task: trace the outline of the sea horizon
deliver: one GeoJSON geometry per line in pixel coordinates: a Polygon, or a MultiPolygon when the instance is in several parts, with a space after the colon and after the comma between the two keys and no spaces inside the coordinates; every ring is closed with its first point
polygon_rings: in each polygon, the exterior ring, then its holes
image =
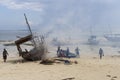
{"type": "Polygon", "coordinates": [[[0,40],[2,41],[9,40],[7,41],[12,40],[13,40],[17,38],[17,36],[21,36],[19,37],[25,36],[29,34],[29,31],[27,30],[0,30],[0,40]]]}

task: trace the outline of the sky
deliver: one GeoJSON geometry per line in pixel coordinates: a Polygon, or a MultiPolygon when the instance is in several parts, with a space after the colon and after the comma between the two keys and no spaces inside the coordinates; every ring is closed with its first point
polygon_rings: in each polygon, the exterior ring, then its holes
{"type": "Polygon", "coordinates": [[[102,34],[103,33],[107,32],[109,33],[111,29],[113,32],[120,33],[120,0],[0,0],[0,30],[26,30],[27,28],[24,17],[24,13],[26,13],[27,17],[32,29],[37,30],[41,31],[39,32],[58,33],[69,36],[72,34],[76,35],[77,34],[81,32],[82,33],[86,32],[90,32],[90,28],[92,28],[93,33],[97,33],[98,32],[102,34]]]}

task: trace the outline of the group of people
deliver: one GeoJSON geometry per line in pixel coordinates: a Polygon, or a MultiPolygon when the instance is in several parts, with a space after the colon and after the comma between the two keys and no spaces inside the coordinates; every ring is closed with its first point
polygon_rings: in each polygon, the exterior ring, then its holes
{"type": "MultiPolygon", "coordinates": [[[[60,57],[69,57],[67,58],[71,57],[69,55],[70,53],[69,48],[68,46],[66,50],[62,50],[59,45],[57,51],[57,56],[60,57]]],[[[77,47],[75,50],[76,56],[79,56],[79,50],[81,50],[77,47]]]]}
{"type": "Polygon", "coordinates": [[[65,57],[67,55],[64,54],[64,50],[61,49],[59,45],[58,47],[57,54],[58,57],[65,57]]]}
{"type": "MultiPolygon", "coordinates": [[[[61,46],[58,46],[57,55],[59,57],[69,57],[69,52],[70,54],[69,48],[67,46],[67,50],[63,50],[59,47],[61,46]]],[[[100,58],[101,60],[104,55],[103,49],[101,48],[100,47],[99,52],[99,53],[100,58]]],[[[76,56],[76,57],[80,57],[80,51],[79,53],[80,50],[77,46],[75,50],[76,56]]]]}
{"type": "MultiPolygon", "coordinates": [[[[66,51],[61,49],[59,45],[58,48],[57,53],[58,57],[69,57],[69,53],[70,53],[68,46],[66,51]]],[[[7,59],[8,54],[9,55],[6,49],[4,47],[3,54],[3,59],[5,63],[7,59]]],[[[101,48],[100,47],[99,52],[99,53],[100,58],[101,60],[104,55],[103,49],[101,48]]],[[[75,50],[76,55],[80,57],[80,52],[79,54],[80,49],[77,47],[75,50]]],[[[26,49],[26,51],[27,51],[27,50],[26,49]]]]}

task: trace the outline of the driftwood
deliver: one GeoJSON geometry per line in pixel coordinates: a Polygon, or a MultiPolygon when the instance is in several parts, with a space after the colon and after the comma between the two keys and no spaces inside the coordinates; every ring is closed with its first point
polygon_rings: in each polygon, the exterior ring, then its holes
{"type": "Polygon", "coordinates": [[[53,65],[51,64],[55,63],[55,59],[45,59],[41,61],[40,64],[49,65],[53,65]]]}

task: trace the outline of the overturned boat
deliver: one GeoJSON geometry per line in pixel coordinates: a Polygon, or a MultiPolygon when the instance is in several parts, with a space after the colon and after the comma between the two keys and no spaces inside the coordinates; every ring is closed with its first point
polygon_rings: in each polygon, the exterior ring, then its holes
{"type": "Polygon", "coordinates": [[[15,41],[16,46],[19,53],[19,56],[22,56],[25,60],[29,60],[33,61],[36,60],[40,60],[44,58],[45,58],[45,54],[47,53],[47,49],[45,45],[45,41],[44,36],[40,35],[42,36],[34,36],[30,27],[29,23],[28,23],[26,15],[24,14],[26,22],[28,26],[30,33],[28,36],[22,37],[19,39],[15,41]],[[31,41],[33,45],[33,50],[32,48],[29,52],[26,48],[25,51],[23,51],[20,45],[26,42],[29,42],[27,41],[31,41]]]}

